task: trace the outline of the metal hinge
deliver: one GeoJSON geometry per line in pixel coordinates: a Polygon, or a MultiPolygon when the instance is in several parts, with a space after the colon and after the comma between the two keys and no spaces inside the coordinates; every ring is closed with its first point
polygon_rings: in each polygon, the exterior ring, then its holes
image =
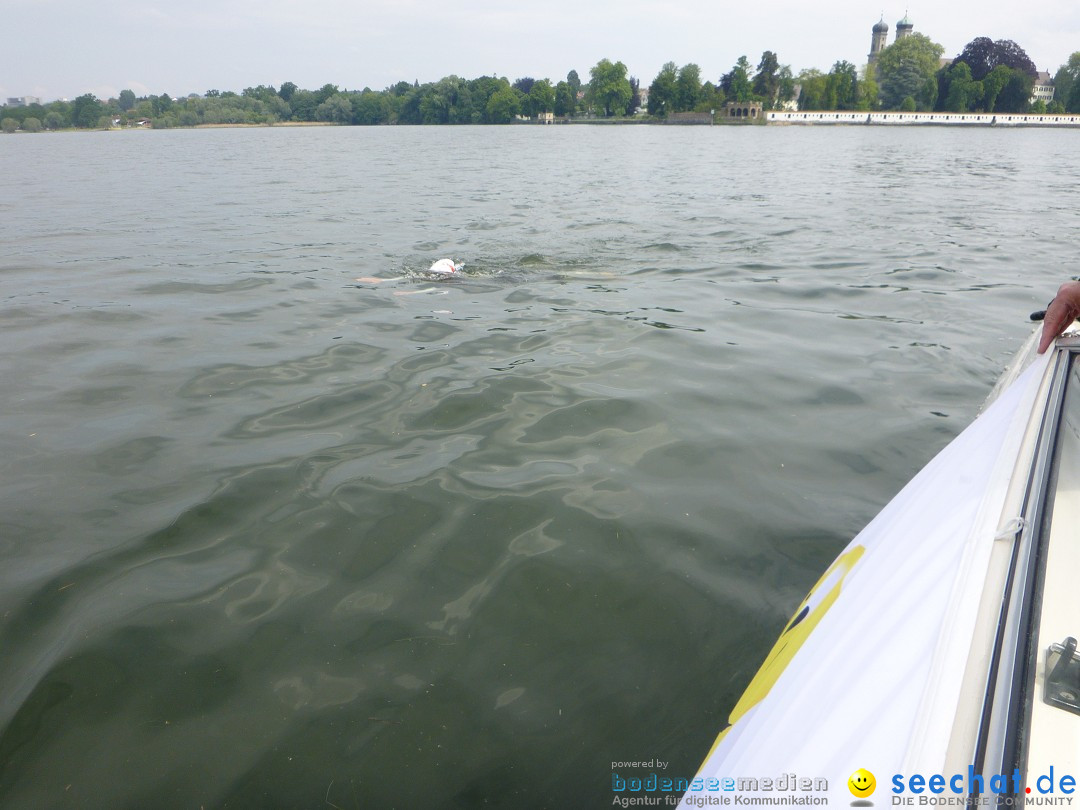
{"type": "Polygon", "coordinates": [[[1080,658],[1077,654],[1077,640],[1069,636],[1064,642],[1051,644],[1047,651],[1046,668],[1047,674],[1044,687],[1044,702],[1073,713],[1080,714],[1080,658]]]}

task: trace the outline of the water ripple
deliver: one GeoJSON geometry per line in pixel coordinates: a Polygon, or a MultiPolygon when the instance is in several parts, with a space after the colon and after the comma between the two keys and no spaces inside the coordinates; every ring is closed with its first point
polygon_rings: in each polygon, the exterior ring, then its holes
{"type": "Polygon", "coordinates": [[[1049,234],[1068,231],[1078,191],[1070,142],[1048,133],[622,127],[274,128],[251,130],[73,134],[4,140],[16,158],[0,183],[19,204],[1,206],[13,236],[0,249],[0,515],[0,804],[6,806],[260,806],[270,794],[280,806],[473,806],[489,800],[576,807],[605,801],[602,775],[611,760],[658,755],[689,776],[784,621],[835,553],[969,419],[1028,326],[1024,320],[1072,270],[1049,234]],[[466,262],[465,273],[436,283],[421,271],[443,254],[466,262]],[[103,201],[100,187],[129,189],[103,201]]]}

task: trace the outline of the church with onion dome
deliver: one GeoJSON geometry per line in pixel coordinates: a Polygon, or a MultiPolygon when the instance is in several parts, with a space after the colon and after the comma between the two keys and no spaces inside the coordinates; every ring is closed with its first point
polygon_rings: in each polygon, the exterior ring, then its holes
{"type": "MultiPolygon", "coordinates": [[[[872,39],[871,48],[868,58],[868,66],[873,66],[882,50],[888,45],[889,25],[885,23],[883,17],[872,27],[872,39]]],[[[904,18],[896,23],[894,43],[913,33],[913,25],[906,12],[904,18]]]]}

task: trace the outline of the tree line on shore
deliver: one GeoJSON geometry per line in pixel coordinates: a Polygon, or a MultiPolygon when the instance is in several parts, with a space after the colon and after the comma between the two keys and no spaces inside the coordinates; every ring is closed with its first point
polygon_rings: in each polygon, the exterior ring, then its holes
{"type": "Polygon", "coordinates": [[[301,89],[291,82],[247,88],[240,93],[214,90],[177,99],[166,94],[138,97],[130,89],[105,102],[88,93],[73,100],[0,109],[0,127],[4,132],[147,125],[158,128],[299,122],[368,125],[393,124],[503,124],[547,113],[559,118],[582,116],[615,118],[642,114],[660,120],[679,112],[715,113],[727,102],[761,102],[765,109],[834,110],[906,110],[910,111],[1080,113],[1080,52],[1073,53],[1054,78],[1055,98],[1051,104],[1030,100],[1037,70],[1022,48],[1010,41],[977,37],[949,64],[942,66],[943,47],[921,34],[911,34],[884,48],[862,76],[852,63],[840,60],[826,73],[812,68],[796,74],[771,51],[764,52],[755,70],[745,55],[715,83],[703,79],[698,65],[666,63],[648,87],[644,106],[642,88],[623,63],[603,59],[590,70],[589,81],[583,83],[575,69],[555,84],[550,79],[481,77],[472,80],[450,75],[432,83],[400,82],[384,90],[347,90],[328,84],[316,90],[301,89]]]}

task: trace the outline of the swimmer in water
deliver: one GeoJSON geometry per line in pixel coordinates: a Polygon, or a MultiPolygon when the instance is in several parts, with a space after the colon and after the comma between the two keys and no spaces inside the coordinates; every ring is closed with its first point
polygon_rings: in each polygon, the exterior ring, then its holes
{"type": "MultiPolygon", "coordinates": [[[[460,272],[465,265],[462,263],[455,263],[452,259],[446,258],[436,260],[425,273],[435,276],[448,276],[460,272]]],[[[406,277],[400,277],[388,279],[384,279],[373,277],[362,277],[355,280],[358,282],[376,284],[388,281],[396,281],[401,280],[406,277]]]]}
{"type": "Polygon", "coordinates": [[[456,264],[452,259],[444,258],[433,263],[427,272],[433,274],[445,275],[457,273],[463,268],[464,264],[456,264]]]}

